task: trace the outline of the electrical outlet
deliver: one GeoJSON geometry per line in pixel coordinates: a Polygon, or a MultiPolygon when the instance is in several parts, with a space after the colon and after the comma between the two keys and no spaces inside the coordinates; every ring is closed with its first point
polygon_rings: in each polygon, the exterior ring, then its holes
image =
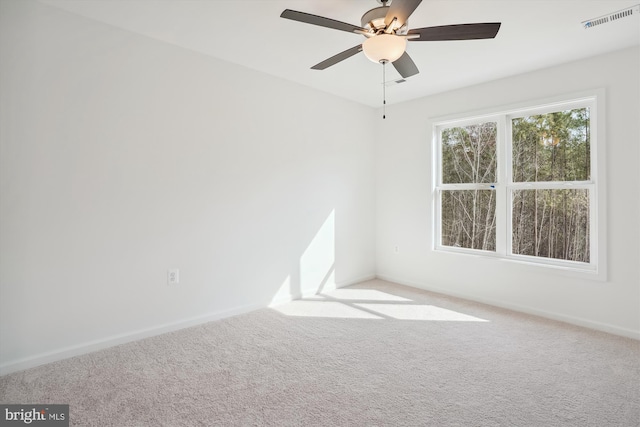
{"type": "Polygon", "coordinates": [[[167,284],[170,285],[174,285],[179,284],[179,269],[169,269],[167,273],[167,284]]]}
{"type": "Polygon", "coordinates": [[[395,254],[399,254],[400,250],[399,251],[399,246],[397,245],[395,246],[394,247],[394,252],[395,254]]]}

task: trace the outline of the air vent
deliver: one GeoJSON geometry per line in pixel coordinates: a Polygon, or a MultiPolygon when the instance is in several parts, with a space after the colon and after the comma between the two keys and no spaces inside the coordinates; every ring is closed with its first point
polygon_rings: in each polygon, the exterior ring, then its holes
{"type": "Polygon", "coordinates": [[[582,22],[583,28],[588,29],[600,25],[616,21],[617,20],[634,15],[638,15],[640,12],[640,5],[636,5],[629,8],[621,10],[605,15],[589,20],[582,22]]]}
{"type": "Polygon", "coordinates": [[[387,87],[403,83],[407,81],[406,79],[401,78],[399,79],[385,82],[385,86],[387,86],[387,87]]]}

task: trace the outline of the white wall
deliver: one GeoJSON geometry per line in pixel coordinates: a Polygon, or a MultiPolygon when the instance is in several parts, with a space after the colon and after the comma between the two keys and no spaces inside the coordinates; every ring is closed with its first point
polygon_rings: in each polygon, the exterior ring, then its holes
{"type": "Polygon", "coordinates": [[[374,181],[373,110],[329,95],[35,3],[34,1],[0,1],[0,124],[0,370],[9,371],[185,325],[267,305],[275,297],[281,300],[301,293],[357,281],[374,276],[374,181]],[[168,268],[179,268],[181,283],[173,288],[165,285],[168,268]]]}
{"type": "Polygon", "coordinates": [[[634,337],[640,338],[640,205],[640,177],[638,165],[640,134],[640,53],[637,47],[606,55],[429,97],[387,108],[387,121],[379,124],[379,136],[377,140],[377,276],[398,282],[521,310],[634,337]],[[579,92],[603,87],[606,92],[606,139],[600,142],[606,152],[607,234],[608,281],[604,282],[559,274],[554,270],[474,256],[437,252],[431,249],[431,130],[427,123],[428,119],[468,112],[486,110],[579,92]],[[400,249],[397,255],[393,249],[397,245],[400,249]]]}

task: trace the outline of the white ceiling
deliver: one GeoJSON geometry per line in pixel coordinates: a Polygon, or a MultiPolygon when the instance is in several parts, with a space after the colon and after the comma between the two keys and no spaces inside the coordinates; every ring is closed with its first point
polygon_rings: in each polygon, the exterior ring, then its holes
{"type": "MultiPolygon", "coordinates": [[[[370,106],[380,106],[382,95],[382,66],[369,61],[362,53],[322,71],[310,70],[312,65],[364,41],[363,36],[283,19],[278,16],[286,8],[314,14],[357,25],[365,11],[380,5],[374,0],[38,0],[43,3],[92,19],[286,79],[370,106]]],[[[409,28],[480,22],[502,22],[497,38],[490,40],[427,42],[410,42],[407,49],[421,73],[409,78],[407,82],[387,87],[387,102],[391,104],[525,72],[640,44],[640,13],[585,30],[580,22],[637,5],[640,0],[424,0],[409,20],[409,28]]],[[[387,81],[401,78],[392,67],[387,67],[387,81]]]]}

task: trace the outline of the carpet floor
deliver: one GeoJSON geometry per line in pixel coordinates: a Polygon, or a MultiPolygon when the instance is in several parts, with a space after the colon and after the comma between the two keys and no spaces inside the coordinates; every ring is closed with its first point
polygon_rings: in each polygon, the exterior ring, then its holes
{"type": "Polygon", "coordinates": [[[630,339],[377,280],[373,280],[282,305],[130,343],[0,377],[0,403],[69,403],[71,426],[552,426],[640,426],[640,341],[630,339]]]}

